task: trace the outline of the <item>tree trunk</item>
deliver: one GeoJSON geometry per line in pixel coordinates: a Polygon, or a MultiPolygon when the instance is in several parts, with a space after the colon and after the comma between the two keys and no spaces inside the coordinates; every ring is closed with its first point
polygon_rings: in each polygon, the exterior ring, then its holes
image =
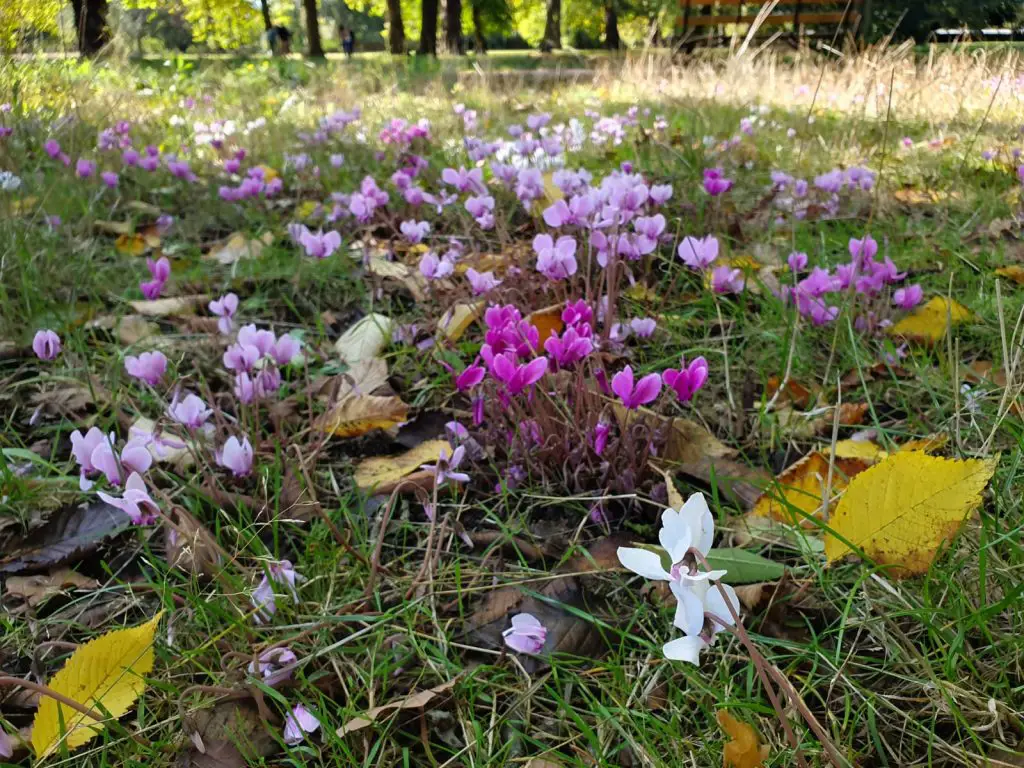
{"type": "Polygon", "coordinates": [[[318,17],[317,0],[303,0],[306,21],[308,44],[308,56],[312,58],[324,58],[324,53],[321,41],[318,17]]]}
{"type": "Polygon", "coordinates": [[[618,19],[613,0],[606,0],[605,13],[605,47],[610,50],[618,50],[621,46],[621,40],[618,27],[618,19]]]}
{"type": "Polygon", "coordinates": [[[436,56],[437,50],[438,0],[421,0],[421,10],[422,22],[420,40],[418,51],[419,55],[429,55],[436,56]]]}
{"type": "Polygon", "coordinates": [[[486,53],[486,42],[484,34],[482,13],[480,5],[481,0],[470,0],[471,6],[472,19],[474,27],[474,41],[476,53],[481,54],[486,53]]]}
{"type": "Polygon", "coordinates": [[[541,50],[545,52],[561,48],[561,0],[547,0],[547,10],[545,30],[543,39],[541,45],[541,50]]]}
{"type": "Polygon", "coordinates": [[[72,0],[72,5],[75,21],[79,51],[84,56],[92,56],[99,52],[110,40],[110,33],[107,24],[107,17],[108,5],[107,0],[72,0]]]}
{"type": "Polygon", "coordinates": [[[265,27],[265,31],[269,31],[273,27],[270,13],[269,0],[260,0],[261,12],[265,27]]]}
{"type": "Polygon", "coordinates": [[[444,0],[444,31],[445,49],[447,53],[458,55],[463,53],[462,38],[462,0],[444,0]]]}
{"type": "Polygon", "coordinates": [[[400,0],[387,0],[388,20],[389,29],[388,32],[388,46],[390,54],[399,55],[404,54],[405,44],[405,38],[404,27],[402,17],[400,0]]]}

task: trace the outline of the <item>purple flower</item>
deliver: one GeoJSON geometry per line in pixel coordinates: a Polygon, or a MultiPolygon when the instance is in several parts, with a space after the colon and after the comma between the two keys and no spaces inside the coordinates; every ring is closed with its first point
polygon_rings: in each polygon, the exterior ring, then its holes
{"type": "Polygon", "coordinates": [[[730,190],[733,185],[733,181],[725,177],[721,168],[710,168],[704,170],[703,179],[703,185],[706,192],[712,196],[718,196],[730,190]]]}
{"type": "Polygon", "coordinates": [[[582,324],[591,325],[593,318],[593,311],[590,305],[583,298],[576,301],[567,303],[566,308],[562,311],[561,316],[562,321],[568,326],[572,326],[582,324]]]}
{"type": "Polygon", "coordinates": [[[702,388],[708,377],[708,366],[705,358],[701,356],[692,360],[687,367],[685,358],[681,358],[681,369],[669,369],[663,372],[662,379],[665,385],[675,391],[679,400],[683,402],[689,402],[698,390],[702,388]]]}
{"type": "Polygon", "coordinates": [[[609,437],[611,428],[609,424],[600,420],[593,430],[592,437],[592,444],[595,452],[599,457],[603,454],[609,437]]]}
{"type": "Polygon", "coordinates": [[[481,273],[470,267],[466,272],[466,276],[471,286],[474,295],[480,295],[488,292],[499,286],[502,281],[495,278],[493,271],[481,273]]]}
{"type": "Polygon", "coordinates": [[[544,347],[549,356],[562,368],[566,368],[587,357],[594,350],[594,344],[590,336],[591,326],[582,324],[578,327],[572,326],[567,327],[561,335],[554,333],[545,341],[544,347]]]}
{"type": "Polygon", "coordinates": [[[433,280],[446,278],[453,274],[454,270],[454,264],[446,255],[440,258],[432,252],[424,253],[419,262],[419,271],[425,278],[433,280]]]}
{"type": "Polygon", "coordinates": [[[503,631],[502,635],[506,644],[513,650],[520,653],[537,654],[543,649],[547,634],[547,629],[532,614],[521,613],[511,618],[511,627],[503,631]]]}
{"type": "Polygon", "coordinates": [[[289,745],[296,745],[305,740],[305,734],[315,732],[320,726],[320,721],[301,704],[297,704],[289,713],[286,718],[283,736],[285,743],[289,745]]]}
{"type": "Polygon", "coordinates": [[[262,357],[270,354],[277,339],[271,331],[263,329],[257,329],[255,324],[248,324],[240,329],[238,333],[238,342],[241,344],[255,347],[259,352],[262,357]]]}
{"type": "Polygon", "coordinates": [[[106,435],[96,427],[91,427],[84,436],[77,430],[73,431],[70,436],[72,445],[72,454],[79,466],[80,477],[79,486],[82,491],[88,491],[93,484],[87,477],[101,471],[93,462],[93,455],[105,445],[111,452],[114,439],[113,433],[106,435]]]}
{"type": "Polygon", "coordinates": [[[238,296],[232,292],[210,302],[208,306],[209,311],[218,317],[218,329],[222,335],[229,335],[233,327],[233,318],[237,310],[239,302],[238,296]]]}
{"type": "Polygon", "coordinates": [[[442,448],[436,464],[423,464],[420,469],[433,472],[436,486],[440,487],[450,480],[456,482],[469,482],[470,478],[468,474],[456,471],[460,465],[465,455],[465,447],[460,445],[453,450],[450,455],[447,448],[442,448]]]}
{"type": "Polygon", "coordinates": [[[414,244],[420,243],[430,231],[430,226],[429,222],[423,221],[408,220],[401,223],[400,228],[403,235],[409,243],[414,244]]]}
{"type": "Polygon", "coordinates": [[[83,158],[79,158],[76,163],[76,175],[80,178],[88,178],[94,175],[96,168],[96,164],[92,161],[83,158]]]}
{"type": "Polygon", "coordinates": [[[248,668],[249,674],[260,676],[266,685],[273,687],[290,678],[292,672],[280,670],[296,662],[299,657],[288,647],[275,647],[262,652],[255,661],[249,663],[248,668]]]}
{"type": "Polygon", "coordinates": [[[482,195],[486,190],[483,181],[482,170],[479,168],[474,168],[467,171],[465,168],[460,167],[457,171],[452,168],[445,168],[442,172],[442,180],[445,184],[455,187],[461,194],[470,190],[482,195]]]}
{"type": "Polygon", "coordinates": [[[104,502],[126,513],[135,525],[145,525],[152,524],[158,518],[159,508],[147,492],[145,483],[138,473],[132,472],[126,481],[124,493],[120,499],[100,491],[98,495],[104,502]]]}
{"type": "Polygon", "coordinates": [[[231,436],[226,441],[222,448],[217,452],[215,457],[218,465],[230,470],[235,477],[244,477],[250,474],[253,462],[253,450],[246,436],[240,443],[236,436],[231,436]]]}
{"type": "Polygon", "coordinates": [[[167,359],[163,353],[159,351],[144,352],[138,356],[126,356],[125,361],[125,369],[130,376],[141,380],[152,386],[156,386],[162,378],[167,368],[167,359]]]}
{"type": "Polygon", "coordinates": [[[546,373],[548,365],[548,359],[540,356],[528,363],[517,365],[514,357],[509,353],[501,353],[493,356],[489,364],[491,372],[496,378],[505,384],[509,394],[514,395],[533,385],[546,373]]]}
{"type": "Polygon", "coordinates": [[[715,236],[709,235],[702,238],[697,238],[690,236],[685,237],[678,247],[677,252],[680,259],[689,267],[696,270],[703,270],[710,266],[718,257],[719,251],[719,244],[715,236]]]}
{"type": "Polygon", "coordinates": [[[132,148],[127,148],[122,154],[122,163],[126,166],[133,167],[139,165],[140,157],[139,152],[132,148]]]}
{"type": "Polygon", "coordinates": [[[242,404],[249,404],[253,402],[257,399],[257,395],[255,383],[246,372],[236,374],[235,378],[234,391],[235,395],[242,404]]]}
{"type": "Polygon", "coordinates": [[[656,329],[656,321],[652,318],[647,318],[633,318],[630,322],[630,328],[635,335],[640,338],[650,338],[656,329]]]}
{"type": "Polygon", "coordinates": [[[655,373],[649,374],[640,379],[634,386],[634,375],[631,366],[627,366],[614,376],[611,383],[611,389],[619,398],[627,409],[634,410],[655,400],[660,392],[662,384],[661,377],[655,373]]]}
{"type": "Polygon", "coordinates": [[[60,338],[56,332],[47,329],[37,331],[33,338],[32,347],[33,351],[40,360],[49,361],[53,360],[60,354],[62,347],[60,338]]]}
{"type": "Polygon", "coordinates": [[[194,394],[188,394],[184,399],[180,400],[175,399],[168,408],[168,415],[175,421],[192,430],[201,429],[213,412],[212,409],[207,408],[203,400],[194,394]]]}
{"type": "Polygon", "coordinates": [[[326,259],[341,246],[341,235],[336,230],[325,233],[321,230],[314,234],[307,230],[300,235],[300,242],[308,256],[318,259],[326,259]]]}
{"type": "Polygon", "coordinates": [[[805,269],[808,263],[808,257],[806,253],[800,252],[793,252],[787,257],[787,262],[792,272],[796,273],[805,269]]]}
{"type": "Polygon", "coordinates": [[[340,168],[344,163],[344,155],[336,153],[330,155],[329,159],[330,165],[334,168],[340,168]]]}
{"type": "Polygon", "coordinates": [[[101,173],[101,178],[103,182],[107,187],[112,189],[118,187],[119,177],[117,173],[110,171],[105,171],[101,173]]]}
{"type": "Polygon", "coordinates": [[[53,159],[57,159],[61,153],[61,145],[55,139],[48,139],[44,144],[44,150],[48,156],[53,159]]]}
{"type": "Polygon", "coordinates": [[[913,284],[904,288],[897,289],[892,296],[895,304],[905,310],[910,310],[919,304],[923,298],[923,290],[921,286],[917,284],[913,284]]]}
{"type": "Polygon", "coordinates": [[[297,573],[289,560],[283,560],[270,563],[260,583],[254,591],[251,599],[254,607],[258,609],[255,618],[258,624],[269,620],[276,611],[276,597],[273,586],[276,583],[284,586],[292,597],[294,603],[298,604],[297,584],[301,583],[306,580],[303,576],[297,573]]]}
{"type": "Polygon", "coordinates": [[[575,256],[577,244],[574,238],[562,235],[555,243],[550,235],[541,234],[534,237],[533,248],[537,256],[537,270],[552,280],[561,280],[575,274],[577,270],[577,262],[575,256]]]}
{"type": "Polygon", "coordinates": [[[653,204],[657,205],[661,205],[668,201],[672,196],[673,191],[672,186],[668,184],[662,185],[652,185],[650,189],[650,197],[653,204]]]}
{"type": "Polygon", "coordinates": [[[298,339],[288,334],[286,334],[277,338],[269,353],[276,363],[281,366],[288,365],[299,353],[301,349],[301,344],[298,339]]]}
{"type": "Polygon", "coordinates": [[[724,265],[716,268],[712,271],[711,282],[712,290],[716,293],[722,294],[731,293],[737,293],[743,290],[745,284],[745,280],[740,269],[724,265]]]}
{"type": "Polygon", "coordinates": [[[255,378],[255,385],[257,397],[262,398],[267,398],[273,395],[280,389],[282,382],[281,376],[279,370],[273,366],[269,366],[263,368],[255,378]]]}
{"type": "Polygon", "coordinates": [[[247,344],[237,343],[230,346],[225,352],[222,359],[224,365],[227,369],[238,373],[251,371],[262,356],[259,349],[254,346],[247,344]]]}
{"type": "Polygon", "coordinates": [[[480,384],[486,373],[485,369],[481,366],[474,363],[454,377],[454,383],[458,392],[465,392],[480,384]]]}
{"type": "Polygon", "coordinates": [[[870,235],[866,235],[863,239],[850,238],[848,247],[851,258],[854,263],[862,265],[872,260],[877,253],[878,249],[877,243],[870,235]]]}
{"type": "Polygon", "coordinates": [[[154,262],[151,258],[147,258],[147,267],[153,280],[140,283],[139,287],[145,298],[149,300],[154,300],[159,297],[170,275],[171,269],[169,259],[165,256],[154,262]]]}

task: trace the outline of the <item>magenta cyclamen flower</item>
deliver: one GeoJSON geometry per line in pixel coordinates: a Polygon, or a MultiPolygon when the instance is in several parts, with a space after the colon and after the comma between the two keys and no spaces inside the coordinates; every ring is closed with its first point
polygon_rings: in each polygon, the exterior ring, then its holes
{"type": "Polygon", "coordinates": [[[537,255],[537,270],[552,280],[559,280],[564,279],[575,274],[577,270],[577,262],[575,256],[577,244],[574,238],[566,236],[560,237],[556,242],[548,234],[540,234],[535,237],[533,243],[534,250],[537,255]]]}
{"type": "Polygon", "coordinates": [[[509,394],[514,395],[533,385],[546,373],[548,365],[547,358],[539,357],[528,363],[516,365],[514,354],[510,353],[495,354],[490,362],[490,369],[494,377],[505,384],[509,394]]]}
{"type": "Polygon", "coordinates": [[[680,259],[689,267],[696,270],[703,270],[707,268],[718,258],[719,250],[719,244],[715,236],[709,235],[703,238],[697,238],[690,236],[685,237],[678,247],[677,252],[680,259]]]}
{"type": "Polygon", "coordinates": [[[662,378],[666,386],[674,390],[679,400],[685,402],[691,401],[695,393],[703,387],[708,377],[708,366],[705,358],[701,356],[692,360],[687,367],[685,357],[681,361],[681,369],[669,369],[663,372],[662,378]]]}
{"type": "Polygon", "coordinates": [[[454,377],[454,383],[458,392],[465,392],[480,384],[486,373],[485,369],[481,366],[474,363],[454,377]]]}
{"type": "Polygon", "coordinates": [[[142,352],[139,356],[126,356],[125,361],[125,368],[128,374],[147,383],[151,386],[158,384],[162,378],[167,368],[167,357],[159,351],[142,352]]]}
{"type": "Polygon", "coordinates": [[[600,420],[593,430],[592,437],[592,444],[595,452],[598,456],[602,455],[607,444],[611,429],[610,424],[600,420]]]}
{"type": "Polygon", "coordinates": [[[920,285],[914,284],[904,288],[898,289],[894,292],[893,297],[894,303],[903,309],[909,310],[918,305],[923,300],[923,290],[920,285]]]}
{"type": "Polygon", "coordinates": [[[217,464],[230,470],[235,477],[243,477],[250,474],[253,462],[253,449],[247,438],[243,437],[241,443],[236,436],[230,436],[224,445],[216,454],[217,464]]]}
{"type": "Polygon", "coordinates": [[[587,357],[594,350],[594,345],[590,336],[591,326],[582,324],[578,327],[568,326],[561,335],[553,334],[545,341],[544,347],[549,356],[554,360],[559,367],[566,368],[587,357]]]}
{"type": "Polygon", "coordinates": [[[156,521],[159,513],[159,508],[148,493],[145,483],[138,473],[134,472],[128,477],[125,487],[125,491],[120,499],[100,491],[98,495],[103,501],[127,514],[134,525],[148,525],[156,521]]]}
{"type": "Polygon", "coordinates": [[[465,447],[460,445],[449,454],[448,448],[442,448],[436,464],[424,464],[421,468],[434,474],[436,487],[440,487],[450,480],[456,482],[469,482],[470,478],[468,474],[456,471],[461,464],[465,456],[465,447]]]}
{"type": "Polygon", "coordinates": [[[430,226],[429,222],[423,221],[408,220],[401,223],[400,228],[403,235],[409,243],[414,244],[420,243],[430,231],[430,226]]]}
{"type": "Polygon", "coordinates": [[[213,413],[212,409],[207,408],[203,400],[194,394],[189,394],[183,399],[172,402],[168,409],[168,415],[174,420],[192,430],[201,429],[209,417],[213,413]]]}
{"type": "Polygon", "coordinates": [[[211,301],[208,306],[210,312],[218,317],[218,329],[222,335],[229,335],[233,327],[233,318],[237,310],[239,302],[238,296],[233,293],[228,293],[218,299],[211,301]]]}
{"type": "Polygon", "coordinates": [[[107,187],[112,189],[118,187],[119,177],[117,173],[110,171],[105,171],[101,173],[101,178],[103,182],[107,187]]]}
{"type": "Polygon", "coordinates": [[[511,627],[503,631],[502,635],[507,646],[518,653],[537,654],[542,650],[547,637],[547,630],[539,620],[531,614],[521,613],[511,618],[511,627]]]}
{"type": "Polygon", "coordinates": [[[88,178],[94,175],[96,168],[96,164],[92,161],[83,158],[79,158],[76,163],[76,175],[80,178],[88,178]]]}
{"type": "Polygon", "coordinates": [[[318,259],[325,259],[335,252],[341,246],[341,234],[335,231],[325,233],[321,230],[314,234],[307,230],[300,235],[300,242],[308,256],[318,259]]]}
{"type": "Polygon", "coordinates": [[[712,196],[717,196],[723,194],[731,189],[733,185],[733,181],[725,177],[722,168],[712,168],[704,170],[703,179],[703,185],[706,192],[712,196]]]}
{"type": "Polygon", "coordinates": [[[808,257],[806,253],[802,252],[793,252],[787,257],[787,262],[792,272],[796,273],[806,269],[808,262],[808,257]]]}
{"type": "Polygon", "coordinates": [[[60,354],[62,347],[60,338],[56,332],[47,329],[37,331],[33,338],[32,347],[33,351],[39,359],[46,361],[53,360],[60,354]]]}
{"type": "Polygon", "coordinates": [[[660,392],[662,383],[661,377],[655,373],[649,374],[640,379],[634,386],[634,375],[631,366],[627,366],[614,376],[611,383],[611,389],[619,398],[627,409],[633,410],[654,401],[660,392]]]}

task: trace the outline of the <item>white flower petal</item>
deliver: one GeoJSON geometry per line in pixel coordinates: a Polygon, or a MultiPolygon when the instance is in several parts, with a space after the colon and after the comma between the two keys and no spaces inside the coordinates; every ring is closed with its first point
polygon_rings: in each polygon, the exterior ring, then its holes
{"type": "Polygon", "coordinates": [[[673,624],[688,635],[695,635],[699,634],[704,624],[704,604],[702,596],[693,589],[678,582],[670,582],[670,588],[677,600],[677,604],[673,624]]]}
{"type": "MultiPolygon", "coordinates": [[[[707,611],[726,622],[730,626],[734,625],[733,615],[719,589],[716,585],[709,590],[704,599],[704,605],[707,611]]],[[[734,589],[728,585],[721,585],[727,594],[734,611],[738,614],[740,607],[738,597],[734,589]]],[[[717,622],[713,622],[718,632],[722,627],[717,622]]]]}
{"type": "Polygon", "coordinates": [[[703,493],[697,492],[690,496],[679,512],[679,516],[692,531],[692,543],[704,556],[710,550],[714,535],[714,519],[703,493]]]}
{"type": "Polygon", "coordinates": [[[624,547],[619,547],[617,553],[620,563],[626,568],[648,579],[670,581],[671,577],[662,565],[660,556],[656,553],[644,549],[624,547]]]}
{"type": "Polygon", "coordinates": [[[668,553],[673,563],[679,562],[690,548],[693,541],[693,531],[685,518],[672,509],[666,509],[662,516],[662,526],[659,532],[659,541],[661,545],[668,553]]]}
{"type": "Polygon", "coordinates": [[[702,639],[698,636],[687,636],[671,641],[663,646],[663,650],[665,657],[671,660],[684,661],[697,665],[699,664],[699,654],[706,645],[702,639]]]}
{"type": "Polygon", "coordinates": [[[719,581],[727,574],[727,570],[721,569],[709,571],[699,571],[694,574],[683,574],[682,579],[685,582],[710,581],[719,581]]]}

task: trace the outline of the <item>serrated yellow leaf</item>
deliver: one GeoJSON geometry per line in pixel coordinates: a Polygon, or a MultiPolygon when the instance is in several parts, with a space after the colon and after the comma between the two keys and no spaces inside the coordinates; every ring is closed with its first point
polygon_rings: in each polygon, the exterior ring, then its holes
{"type": "Polygon", "coordinates": [[[931,299],[908,316],[903,318],[889,328],[889,334],[930,345],[937,343],[945,337],[948,328],[956,326],[972,317],[972,313],[968,308],[953,300],[938,296],[931,299]]]}
{"type": "Polygon", "coordinates": [[[840,459],[848,458],[855,459],[862,459],[872,462],[880,461],[890,454],[872,441],[847,439],[838,441],[833,450],[829,448],[825,449],[825,454],[833,454],[840,459]]]}
{"type": "Polygon", "coordinates": [[[388,429],[408,420],[408,405],[396,396],[381,396],[358,394],[350,394],[339,402],[317,422],[317,427],[323,431],[342,438],[349,438],[363,435],[375,429],[388,429]]]}
{"type": "Polygon", "coordinates": [[[825,535],[825,555],[831,563],[854,551],[839,536],[864,551],[866,555],[879,564],[894,566],[893,575],[904,576],[926,572],[940,546],[954,536],[966,518],[981,503],[981,495],[996,467],[996,460],[959,460],[934,457],[920,451],[900,451],[852,479],[830,522],[830,526],[836,535],[825,535]]]}
{"type": "MultiPolygon", "coordinates": [[[[765,517],[792,524],[806,523],[808,518],[813,517],[822,508],[828,484],[830,458],[817,451],[813,451],[788,467],[777,477],[775,485],[767,489],[757,501],[749,514],[754,517],[765,517]]],[[[834,463],[830,488],[833,495],[845,488],[850,477],[864,471],[869,462],[860,457],[841,458],[837,456],[834,463]]]]}
{"type": "MultiPolygon", "coordinates": [[[[154,662],[153,641],[162,612],[151,620],[139,626],[113,631],[92,640],[78,648],[49,683],[50,688],[87,707],[118,718],[127,712],[146,687],[144,676],[153,670],[154,662]]],[[[38,760],[46,757],[65,743],[70,751],[87,743],[105,727],[105,721],[97,721],[49,697],[44,696],[32,725],[32,745],[38,760]]]]}
{"type": "Polygon", "coordinates": [[[946,446],[949,440],[949,436],[944,433],[936,434],[920,439],[910,441],[900,446],[900,451],[923,451],[927,453],[933,453],[946,446]]]}
{"type": "Polygon", "coordinates": [[[422,465],[436,462],[442,449],[450,451],[451,448],[447,440],[429,440],[400,455],[369,458],[359,464],[354,471],[354,480],[357,487],[363,490],[367,490],[380,486],[387,486],[413,472],[422,465]]]}

